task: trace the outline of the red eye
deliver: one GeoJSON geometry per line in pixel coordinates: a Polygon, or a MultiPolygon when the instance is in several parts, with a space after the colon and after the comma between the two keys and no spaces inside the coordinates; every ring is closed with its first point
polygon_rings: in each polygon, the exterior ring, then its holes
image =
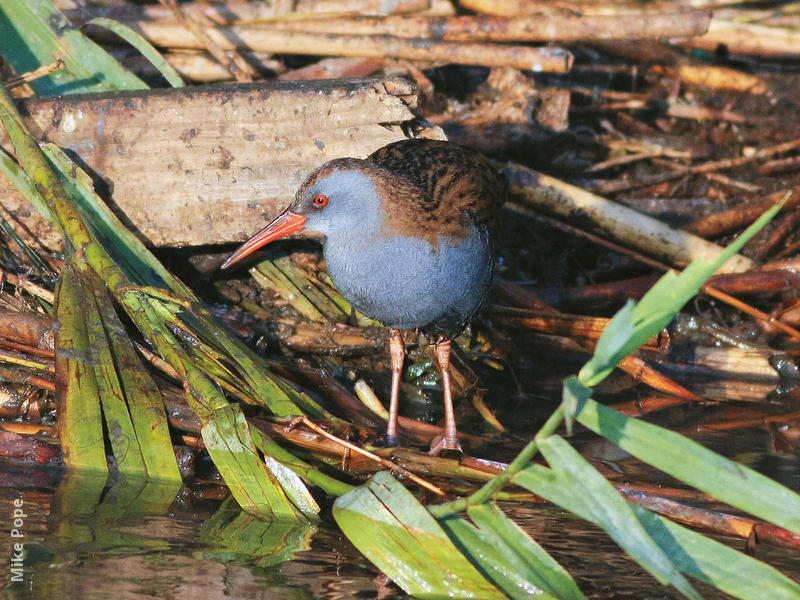
{"type": "Polygon", "coordinates": [[[323,207],[327,205],[328,201],[328,197],[322,194],[319,194],[314,197],[314,203],[319,207],[323,207]]]}

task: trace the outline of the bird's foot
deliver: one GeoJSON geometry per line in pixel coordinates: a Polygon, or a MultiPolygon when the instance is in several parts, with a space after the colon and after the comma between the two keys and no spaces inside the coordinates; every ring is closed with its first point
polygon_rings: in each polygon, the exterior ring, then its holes
{"type": "Polygon", "coordinates": [[[428,454],[434,456],[441,456],[444,458],[461,458],[463,455],[463,451],[457,438],[449,438],[444,435],[439,435],[433,440],[428,454]]]}
{"type": "Polygon", "coordinates": [[[393,448],[399,446],[398,440],[396,436],[391,436],[387,435],[382,438],[383,439],[379,438],[376,442],[376,444],[387,448],[393,448]]]}

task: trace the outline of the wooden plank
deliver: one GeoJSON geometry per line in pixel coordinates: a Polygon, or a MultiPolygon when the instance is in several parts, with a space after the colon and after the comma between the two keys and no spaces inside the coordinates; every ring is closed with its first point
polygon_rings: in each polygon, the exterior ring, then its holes
{"type": "MultiPolygon", "coordinates": [[[[354,79],[295,82],[291,81],[56,97],[22,100],[20,106],[33,133],[44,140],[54,142],[79,158],[99,183],[98,190],[106,197],[110,191],[112,207],[146,240],[156,246],[199,245],[243,240],[286,206],[308,173],[328,159],[345,156],[363,157],[379,147],[404,137],[400,125],[413,118],[410,108],[416,100],[413,84],[401,79],[354,79]]],[[[0,203],[34,233],[42,235],[44,225],[10,183],[0,174],[0,203]]],[[[0,144],[8,148],[8,141],[0,135],[0,144]]]]}

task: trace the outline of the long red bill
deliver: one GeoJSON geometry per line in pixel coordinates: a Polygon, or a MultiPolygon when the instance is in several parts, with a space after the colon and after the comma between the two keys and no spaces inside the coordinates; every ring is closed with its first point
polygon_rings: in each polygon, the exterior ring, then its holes
{"type": "Polygon", "coordinates": [[[221,270],[229,267],[263,246],[277,239],[286,235],[303,229],[306,221],[306,217],[302,215],[292,212],[287,209],[243,244],[222,264],[221,270]]]}

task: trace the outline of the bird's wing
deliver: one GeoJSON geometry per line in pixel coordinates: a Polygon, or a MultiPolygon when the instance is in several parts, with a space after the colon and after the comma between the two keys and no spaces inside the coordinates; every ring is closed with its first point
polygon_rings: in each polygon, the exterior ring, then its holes
{"type": "Polygon", "coordinates": [[[486,227],[493,236],[499,225],[500,208],[505,201],[507,194],[507,180],[479,152],[451,143],[424,139],[409,139],[390,144],[379,149],[366,159],[408,181],[423,192],[415,197],[416,206],[407,207],[414,213],[415,219],[424,222],[435,222],[446,230],[451,228],[457,236],[457,229],[463,229],[471,220],[486,227]]]}

